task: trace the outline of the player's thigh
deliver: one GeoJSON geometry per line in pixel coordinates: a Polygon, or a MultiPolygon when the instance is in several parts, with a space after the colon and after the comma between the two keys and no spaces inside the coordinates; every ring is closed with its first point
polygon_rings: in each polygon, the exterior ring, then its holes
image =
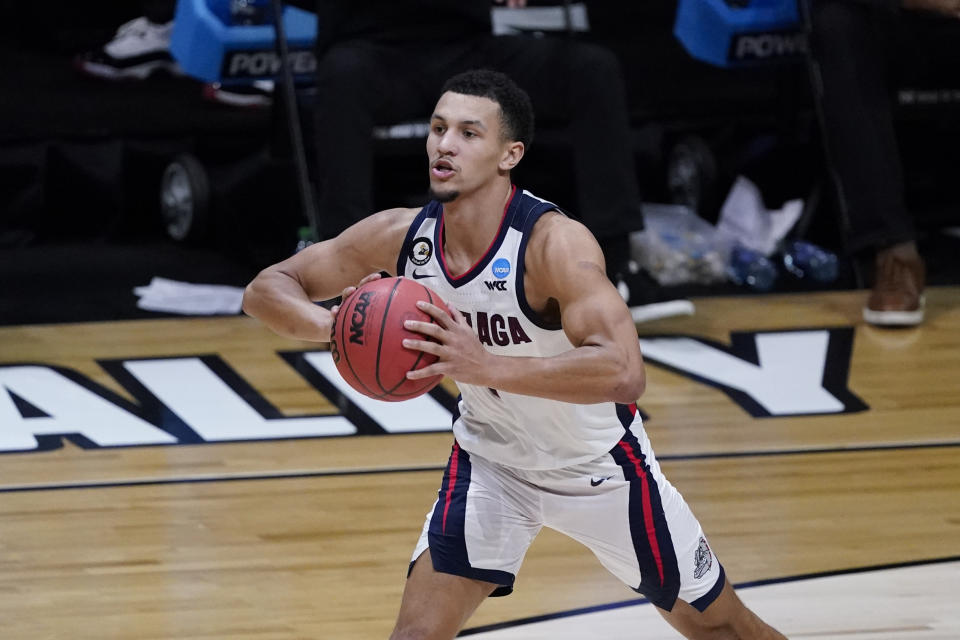
{"type": "Polygon", "coordinates": [[[453,638],[474,611],[493,591],[498,585],[491,583],[435,571],[431,561],[429,549],[416,560],[407,580],[396,625],[390,640],[404,640],[408,638],[427,640],[453,638]]]}
{"type": "Polygon", "coordinates": [[[629,587],[646,596],[654,604],[669,610],[678,598],[702,610],[715,599],[723,584],[723,569],[714,554],[698,521],[683,498],[664,476],[643,432],[629,433],[610,453],[588,463],[553,473],[544,479],[550,489],[544,497],[545,524],[581,542],[591,549],[603,565],[629,587]]]}
{"type": "Polygon", "coordinates": [[[416,559],[429,545],[433,567],[438,571],[478,580],[497,583],[503,587],[497,595],[509,594],[526,552],[542,525],[539,494],[534,488],[518,480],[508,469],[465,451],[455,442],[441,484],[437,500],[428,515],[411,559],[416,559]]]}

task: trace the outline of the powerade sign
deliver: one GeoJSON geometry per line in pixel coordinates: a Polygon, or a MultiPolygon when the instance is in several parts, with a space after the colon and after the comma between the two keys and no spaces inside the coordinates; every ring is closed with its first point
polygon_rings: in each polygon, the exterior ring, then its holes
{"type": "Polygon", "coordinates": [[[779,31],[775,32],[736,34],[731,41],[728,56],[728,61],[735,63],[763,62],[777,60],[783,60],[802,57],[807,52],[807,41],[804,33],[795,31],[779,31]]]}
{"type": "Polygon", "coordinates": [[[492,263],[492,272],[495,277],[499,279],[503,279],[510,275],[511,269],[510,263],[507,259],[501,258],[492,263]]]}
{"type": "Polygon", "coordinates": [[[678,0],[674,34],[692,57],[722,68],[791,62],[801,59],[807,48],[798,10],[797,0],[678,0]]]}
{"type": "MultiPolygon", "coordinates": [[[[268,79],[277,77],[280,73],[281,63],[279,55],[272,48],[263,50],[240,50],[228,52],[224,55],[221,71],[221,78],[225,80],[236,79],[268,79]]],[[[312,50],[289,50],[288,61],[292,74],[299,79],[308,80],[313,80],[313,75],[316,69],[316,58],[312,50]]]]}

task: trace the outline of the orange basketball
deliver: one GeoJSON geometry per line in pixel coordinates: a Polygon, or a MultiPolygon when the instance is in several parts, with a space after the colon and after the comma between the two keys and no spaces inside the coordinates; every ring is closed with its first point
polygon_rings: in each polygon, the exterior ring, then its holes
{"type": "Polygon", "coordinates": [[[402,401],[422,395],[437,385],[444,376],[435,376],[427,379],[407,380],[406,372],[426,367],[436,361],[436,356],[401,346],[403,338],[426,339],[423,335],[403,328],[406,320],[434,321],[430,316],[416,307],[416,301],[423,300],[445,309],[445,304],[437,294],[413,279],[389,277],[368,282],[354,291],[343,301],[335,319],[330,346],[333,359],[340,374],[357,391],[372,398],[388,401],[402,401]]]}

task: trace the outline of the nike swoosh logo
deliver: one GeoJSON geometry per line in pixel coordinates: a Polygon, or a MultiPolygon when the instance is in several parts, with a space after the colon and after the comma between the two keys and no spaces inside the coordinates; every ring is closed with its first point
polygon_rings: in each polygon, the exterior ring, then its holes
{"type": "Polygon", "coordinates": [[[590,483],[592,487],[594,487],[598,486],[607,480],[611,478],[610,477],[607,477],[603,478],[595,479],[597,478],[591,478],[590,483]]]}
{"type": "Polygon", "coordinates": [[[418,273],[415,269],[412,274],[413,278],[416,279],[422,279],[427,278],[436,277],[435,274],[428,274],[418,273]]]}

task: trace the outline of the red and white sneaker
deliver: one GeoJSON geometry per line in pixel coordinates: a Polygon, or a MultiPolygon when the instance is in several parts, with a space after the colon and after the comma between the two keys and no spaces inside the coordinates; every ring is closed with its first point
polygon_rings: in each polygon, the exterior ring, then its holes
{"type": "Polygon", "coordinates": [[[170,53],[170,41],[173,25],[173,21],[162,24],[151,23],[146,17],[139,17],[120,26],[114,38],[99,50],[78,55],[74,60],[74,66],[80,71],[88,75],[110,80],[143,80],[157,72],[164,72],[176,75],[182,75],[182,71],[170,53]]]}

